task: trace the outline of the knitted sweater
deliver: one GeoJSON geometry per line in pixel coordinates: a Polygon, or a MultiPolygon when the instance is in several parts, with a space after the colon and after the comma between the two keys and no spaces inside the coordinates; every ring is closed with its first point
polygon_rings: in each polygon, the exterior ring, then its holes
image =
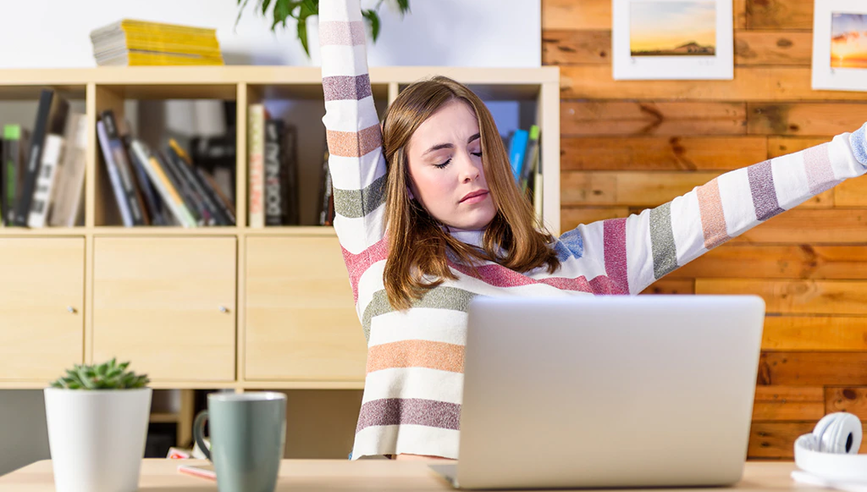
{"type": "MultiPolygon", "coordinates": [[[[381,132],[368,78],[364,28],[358,0],[321,0],[320,5],[320,37],[326,125],[336,214],[334,223],[348,271],[357,311],[368,345],[365,386],[352,457],[405,453],[457,458],[468,303],[475,296],[558,296],[608,294],[637,294],[658,279],[713,248],[844,180],[867,172],[864,127],[854,133],[838,135],[829,143],[729,172],[668,203],[629,217],[595,222],[564,233],[553,245],[562,264],[552,275],[543,267],[521,273],[490,262],[474,271],[450,262],[456,280],[446,280],[404,311],[395,311],[387,300],[382,277],[388,252],[383,228],[385,164],[381,149],[381,132]]],[[[481,231],[452,234],[468,244],[481,245],[481,231]]]]}

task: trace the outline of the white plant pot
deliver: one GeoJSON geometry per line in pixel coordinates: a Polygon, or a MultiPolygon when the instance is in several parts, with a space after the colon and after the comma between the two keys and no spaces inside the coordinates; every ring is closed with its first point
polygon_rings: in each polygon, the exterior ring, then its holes
{"type": "Polygon", "coordinates": [[[141,462],[143,458],[151,404],[152,388],[120,390],[72,390],[47,387],[44,392],[50,452],[52,459],[56,490],[60,492],[124,492],[137,490],[138,486],[141,462]]]}

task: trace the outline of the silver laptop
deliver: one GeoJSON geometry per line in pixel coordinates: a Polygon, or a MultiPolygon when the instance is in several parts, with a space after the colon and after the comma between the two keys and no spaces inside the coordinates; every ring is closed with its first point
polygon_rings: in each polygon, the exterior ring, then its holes
{"type": "Polygon", "coordinates": [[[685,486],[719,486],[739,482],[746,457],[765,308],[764,300],[755,296],[646,296],[613,296],[510,298],[477,297],[470,304],[458,462],[446,465],[431,465],[457,488],[563,488],[685,486]]]}

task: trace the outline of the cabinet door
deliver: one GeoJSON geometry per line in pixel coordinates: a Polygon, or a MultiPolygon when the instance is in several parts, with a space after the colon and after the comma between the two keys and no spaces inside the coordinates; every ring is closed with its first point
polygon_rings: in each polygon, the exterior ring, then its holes
{"type": "Polygon", "coordinates": [[[363,381],[366,357],[366,345],[361,325],[356,313],[348,275],[337,240],[334,236],[281,238],[269,237],[248,237],[246,245],[246,367],[246,380],[343,381],[363,381]]]}
{"type": "Polygon", "coordinates": [[[0,238],[0,270],[4,287],[0,299],[0,380],[34,380],[46,383],[64,374],[65,369],[83,361],[84,279],[85,238],[43,238],[0,238]]]}
{"type": "Polygon", "coordinates": [[[153,381],[230,381],[235,379],[236,238],[232,237],[170,238],[129,237],[125,238],[97,237],[95,242],[94,299],[93,317],[94,361],[99,362],[112,358],[131,361],[130,370],[147,373],[153,381]]]}

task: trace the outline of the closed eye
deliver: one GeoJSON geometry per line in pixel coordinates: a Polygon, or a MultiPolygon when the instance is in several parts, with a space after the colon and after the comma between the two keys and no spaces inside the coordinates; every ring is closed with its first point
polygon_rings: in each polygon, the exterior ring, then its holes
{"type": "Polygon", "coordinates": [[[451,162],[452,158],[450,157],[449,159],[444,162],[440,164],[434,164],[434,168],[435,167],[439,169],[443,169],[444,168],[451,162]]]}

